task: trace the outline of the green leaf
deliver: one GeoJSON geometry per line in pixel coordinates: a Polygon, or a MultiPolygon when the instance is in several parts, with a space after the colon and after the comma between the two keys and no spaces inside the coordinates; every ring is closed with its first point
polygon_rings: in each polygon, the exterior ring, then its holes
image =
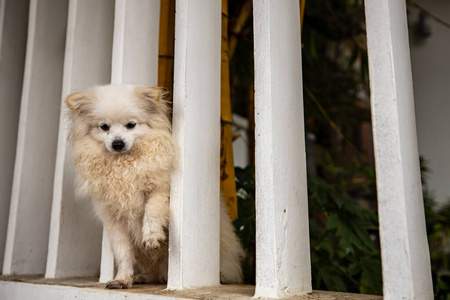
{"type": "Polygon", "coordinates": [[[337,214],[333,214],[331,215],[330,215],[327,221],[326,225],[326,229],[328,229],[329,230],[338,228],[341,223],[341,220],[340,220],[338,215],[337,214]]]}

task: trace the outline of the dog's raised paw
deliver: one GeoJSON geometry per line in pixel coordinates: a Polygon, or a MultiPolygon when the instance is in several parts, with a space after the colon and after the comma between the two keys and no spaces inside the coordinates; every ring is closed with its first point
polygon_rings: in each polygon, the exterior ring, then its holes
{"type": "Polygon", "coordinates": [[[106,288],[109,289],[126,289],[131,288],[132,284],[133,283],[128,283],[128,284],[120,280],[113,280],[108,282],[107,281],[106,288]]]}
{"type": "Polygon", "coordinates": [[[149,226],[144,226],[143,231],[143,237],[142,244],[143,248],[147,251],[153,251],[159,248],[160,247],[160,243],[165,241],[166,240],[166,236],[162,227],[156,229],[150,230],[149,226]]]}
{"type": "Polygon", "coordinates": [[[153,251],[159,248],[160,246],[160,242],[162,242],[155,237],[154,238],[150,238],[143,241],[143,246],[146,251],[153,251]]]}
{"type": "Polygon", "coordinates": [[[160,247],[160,243],[166,240],[166,236],[163,227],[149,221],[148,219],[144,218],[144,222],[142,230],[143,235],[142,244],[145,250],[148,251],[152,251],[157,249],[160,247]]]}

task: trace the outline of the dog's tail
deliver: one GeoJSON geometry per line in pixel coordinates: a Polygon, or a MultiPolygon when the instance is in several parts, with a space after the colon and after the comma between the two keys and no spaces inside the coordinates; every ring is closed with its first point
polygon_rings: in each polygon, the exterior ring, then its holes
{"type": "Polygon", "coordinates": [[[243,249],[229,217],[227,213],[227,209],[224,201],[222,197],[221,201],[220,214],[221,218],[220,223],[220,275],[222,283],[235,284],[242,282],[242,273],[241,262],[245,255],[245,253],[243,249]]]}

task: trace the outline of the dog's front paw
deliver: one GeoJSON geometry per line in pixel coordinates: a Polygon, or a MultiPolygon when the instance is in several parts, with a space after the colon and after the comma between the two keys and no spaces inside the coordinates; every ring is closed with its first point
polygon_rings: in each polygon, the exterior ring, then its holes
{"type": "Polygon", "coordinates": [[[107,282],[106,287],[108,289],[127,289],[132,287],[132,282],[129,282],[129,283],[119,280],[114,280],[107,282]]]}

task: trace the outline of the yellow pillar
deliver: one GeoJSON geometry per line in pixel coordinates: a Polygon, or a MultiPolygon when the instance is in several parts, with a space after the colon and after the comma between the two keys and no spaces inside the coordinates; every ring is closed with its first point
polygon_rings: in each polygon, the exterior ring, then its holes
{"type": "Polygon", "coordinates": [[[174,53],[174,41],[175,19],[175,0],[161,0],[160,23],[159,48],[158,77],[158,86],[165,87],[171,92],[173,91],[173,75],[174,53]]]}
{"type": "Polygon", "coordinates": [[[300,0],[300,16],[301,30],[303,27],[303,22],[304,16],[305,6],[306,0],[300,0]]]}
{"type": "Polygon", "coordinates": [[[221,189],[227,205],[229,215],[232,220],[236,219],[238,215],[237,210],[237,204],[235,178],[234,164],[232,144],[232,130],[231,126],[232,122],[231,101],[230,96],[230,90],[228,40],[228,0],[222,0],[222,40],[221,71],[221,128],[220,165],[221,169],[220,171],[221,189]]]}

